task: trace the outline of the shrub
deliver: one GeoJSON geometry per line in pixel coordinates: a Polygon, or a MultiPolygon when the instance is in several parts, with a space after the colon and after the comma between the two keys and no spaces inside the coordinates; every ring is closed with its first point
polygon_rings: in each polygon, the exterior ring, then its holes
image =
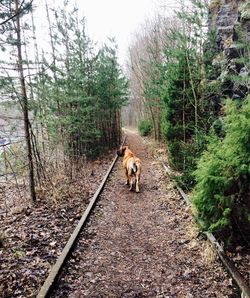
{"type": "Polygon", "coordinates": [[[250,97],[249,95],[240,108],[238,108],[236,102],[228,101],[226,105],[224,121],[225,137],[221,139],[213,133],[210,136],[208,147],[199,161],[195,175],[197,183],[193,195],[193,202],[196,208],[198,218],[202,220],[204,224],[204,228],[211,231],[226,232],[230,231],[232,235],[240,230],[245,235],[249,234],[250,228],[250,207],[249,196],[250,188],[249,184],[250,178],[250,97]]]}
{"type": "Polygon", "coordinates": [[[151,122],[149,120],[143,119],[145,120],[141,120],[139,123],[139,124],[138,128],[141,136],[145,136],[149,135],[152,131],[153,126],[151,122]]]}

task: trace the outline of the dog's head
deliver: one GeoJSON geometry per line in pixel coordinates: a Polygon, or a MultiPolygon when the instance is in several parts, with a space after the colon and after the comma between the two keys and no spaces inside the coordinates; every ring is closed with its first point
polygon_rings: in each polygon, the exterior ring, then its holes
{"type": "Polygon", "coordinates": [[[120,157],[123,157],[125,155],[125,151],[128,149],[128,146],[121,146],[121,148],[117,151],[117,155],[120,157]]]}

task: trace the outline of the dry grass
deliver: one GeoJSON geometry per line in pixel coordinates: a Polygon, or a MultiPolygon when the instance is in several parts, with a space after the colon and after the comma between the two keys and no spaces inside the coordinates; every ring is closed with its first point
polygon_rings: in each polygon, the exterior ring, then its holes
{"type": "Polygon", "coordinates": [[[213,246],[210,242],[206,241],[205,241],[202,246],[203,246],[202,252],[201,254],[203,262],[205,263],[207,267],[212,267],[216,259],[217,255],[215,250],[213,246]]]}
{"type": "MultiPolygon", "coordinates": [[[[191,240],[188,245],[188,249],[193,250],[198,250],[202,244],[201,257],[202,261],[208,268],[212,267],[216,259],[217,254],[212,244],[208,241],[201,241],[196,238],[199,234],[199,229],[197,225],[194,221],[190,222],[186,227],[186,233],[191,239],[191,240]]],[[[167,163],[168,163],[168,153],[166,145],[162,144],[157,144],[153,139],[145,138],[144,141],[147,145],[149,149],[154,156],[159,157],[167,163]]],[[[188,206],[187,211],[194,215],[196,214],[196,209],[192,206],[188,206]]]]}
{"type": "Polygon", "coordinates": [[[219,9],[221,5],[221,0],[214,0],[210,1],[210,2],[209,6],[210,10],[219,9]]]}

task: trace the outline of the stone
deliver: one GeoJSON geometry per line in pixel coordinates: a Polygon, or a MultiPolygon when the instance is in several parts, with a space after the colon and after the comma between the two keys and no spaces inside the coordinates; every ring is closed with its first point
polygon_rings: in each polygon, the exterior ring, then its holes
{"type": "Polygon", "coordinates": [[[241,68],[239,75],[243,77],[249,76],[249,72],[247,68],[246,67],[242,67],[244,68],[241,68]]]}
{"type": "Polygon", "coordinates": [[[241,54],[239,49],[237,49],[236,45],[232,45],[226,49],[225,50],[225,54],[228,59],[232,59],[240,57],[240,53],[241,54]]]}
{"type": "Polygon", "coordinates": [[[250,0],[211,0],[209,8],[209,21],[208,26],[209,30],[216,30],[216,44],[213,49],[216,54],[214,57],[212,64],[215,70],[210,78],[211,79],[220,81],[224,96],[228,96],[234,99],[239,98],[245,98],[249,91],[246,82],[249,73],[245,66],[243,57],[247,54],[244,50],[244,43],[250,42],[250,0]],[[241,76],[242,78],[236,78],[237,75],[241,76]]]}

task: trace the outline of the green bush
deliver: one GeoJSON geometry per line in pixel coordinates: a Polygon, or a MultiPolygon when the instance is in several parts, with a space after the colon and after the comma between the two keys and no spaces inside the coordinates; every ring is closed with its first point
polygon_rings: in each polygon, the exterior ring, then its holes
{"type": "Polygon", "coordinates": [[[139,123],[139,124],[138,128],[141,136],[145,136],[149,135],[152,131],[153,127],[152,123],[148,120],[144,119],[145,120],[141,120],[139,123]]]}
{"type": "Polygon", "coordinates": [[[195,175],[197,183],[193,193],[193,202],[196,208],[198,217],[204,224],[204,228],[211,231],[224,232],[230,231],[231,235],[240,232],[246,236],[250,230],[250,198],[249,200],[250,187],[250,95],[239,108],[236,103],[228,100],[226,104],[224,121],[225,137],[221,139],[213,133],[211,133],[207,150],[203,154],[199,161],[195,175]]]}

